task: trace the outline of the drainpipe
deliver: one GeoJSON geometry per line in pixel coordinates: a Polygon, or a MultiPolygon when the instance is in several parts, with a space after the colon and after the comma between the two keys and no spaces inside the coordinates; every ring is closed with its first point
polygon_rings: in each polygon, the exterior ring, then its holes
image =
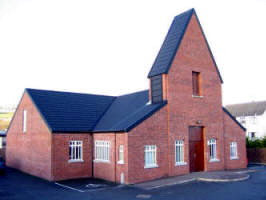
{"type": "Polygon", "coordinates": [[[93,136],[95,135],[91,134],[91,144],[92,150],[91,151],[91,155],[92,163],[91,161],[92,165],[91,163],[92,176],[94,179],[94,137],[93,136]]]}
{"type": "Polygon", "coordinates": [[[115,139],[114,144],[115,142],[114,147],[114,163],[115,167],[114,169],[115,183],[116,181],[116,167],[117,169],[116,163],[117,165],[116,160],[116,133],[114,133],[114,137],[115,139]]]}

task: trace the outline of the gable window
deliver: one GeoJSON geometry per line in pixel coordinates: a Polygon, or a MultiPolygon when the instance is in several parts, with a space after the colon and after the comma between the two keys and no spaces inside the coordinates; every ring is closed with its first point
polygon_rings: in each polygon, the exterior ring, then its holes
{"type": "Polygon", "coordinates": [[[151,168],[158,167],[157,163],[156,146],[157,145],[145,145],[144,150],[144,160],[145,164],[144,168],[151,168]]]}
{"type": "Polygon", "coordinates": [[[237,142],[231,142],[230,145],[230,159],[238,159],[237,150],[237,142]]]}
{"type": "Polygon", "coordinates": [[[104,141],[99,140],[95,141],[95,161],[102,162],[110,162],[110,142],[108,141],[104,141]]]}
{"type": "Polygon", "coordinates": [[[118,164],[124,164],[124,145],[120,145],[119,148],[119,152],[118,152],[119,154],[118,159],[119,157],[118,164]]]}
{"type": "Polygon", "coordinates": [[[209,151],[209,155],[210,161],[218,161],[217,156],[217,140],[215,139],[211,139],[208,141],[209,151]]]}
{"type": "Polygon", "coordinates": [[[192,71],[192,95],[195,96],[200,96],[200,74],[201,73],[197,72],[192,71]]]}
{"type": "Polygon", "coordinates": [[[23,132],[24,134],[27,130],[27,110],[23,110],[23,132]]]}
{"type": "Polygon", "coordinates": [[[72,162],[83,161],[82,158],[82,141],[70,141],[69,144],[69,161],[72,162]]]}
{"type": "Polygon", "coordinates": [[[175,159],[176,165],[182,165],[186,164],[184,160],[184,141],[182,140],[176,140],[175,143],[175,159]]]}

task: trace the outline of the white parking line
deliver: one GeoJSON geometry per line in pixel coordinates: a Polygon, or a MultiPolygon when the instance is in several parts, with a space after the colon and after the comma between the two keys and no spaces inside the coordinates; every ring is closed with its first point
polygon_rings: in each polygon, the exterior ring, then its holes
{"type": "Polygon", "coordinates": [[[85,191],[74,188],[69,186],[65,185],[55,182],[55,184],[61,186],[61,187],[70,189],[76,191],[81,192],[85,192],[85,191]]]}

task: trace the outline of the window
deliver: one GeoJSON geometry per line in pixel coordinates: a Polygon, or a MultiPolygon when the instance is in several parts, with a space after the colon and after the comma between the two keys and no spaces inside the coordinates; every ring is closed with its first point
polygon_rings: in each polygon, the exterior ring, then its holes
{"type": "Polygon", "coordinates": [[[157,163],[156,150],[156,145],[145,145],[144,152],[145,156],[144,157],[145,161],[145,165],[144,168],[149,168],[158,167],[157,163]]]}
{"type": "Polygon", "coordinates": [[[187,164],[184,161],[184,141],[182,140],[176,140],[175,143],[175,159],[176,165],[182,165],[187,164]]]}
{"type": "Polygon", "coordinates": [[[110,142],[108,141],[95,141],[95,161],[104,162],[109,162],[110,160],[110,142]]]}
{"type": "Polygon", "coordinates": [[[248,135],[250,139],[255,139],[256,135],[255,136],[255,132],[249,132],[248,135]]]}
{"type": "Polygon", "coordinates": [[[238,158],[237,151],[237,143],[235,142],[231,142],[230,145],[230,159],[237,159],[238,158]]]}
{"type": "Polygon", "coordinates": [[[27,129],[27,110],[23,110],[23,133],[25,133],[27,129]]]}
{"type": "Polygon", "coordinates": [[[209,153],[210,161],[218,161],[217,156],[217,148],[216,139],[210,139],[208,142],[209,149],[209,153]]]}
{"type": "Polygon", "coordinates": [[[69,161],[73,162],[78,161],[83,161],[82,158],[82,141],[70,141],[69,144],[69,161]]]}
{"type": "Polygon", "coordinates": [[[120,145],[119,148],[119,153],[118,151],[119,155],[119,159],[118,162],[119,164],[123,164],[124,162],[124,145],[120,145]]]}
{"type": "Polygon", "coordinates": [[[192,93],[193,91],[192,95],[195,96],[200,96],[200,79],[199,81],[200,77],[200,73],[198,72],[194,72],[193,70],[192,75],[192,93]]]}

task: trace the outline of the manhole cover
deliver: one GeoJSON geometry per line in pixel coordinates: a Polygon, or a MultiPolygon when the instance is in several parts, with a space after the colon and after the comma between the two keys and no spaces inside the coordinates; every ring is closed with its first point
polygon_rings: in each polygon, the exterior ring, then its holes
{"type": "Polygon", "coordinates": [[[148,194],[140,194],[136,196],[136,198],[143,199],[147,199],[151,198],[152,195],[148,194]]]}

